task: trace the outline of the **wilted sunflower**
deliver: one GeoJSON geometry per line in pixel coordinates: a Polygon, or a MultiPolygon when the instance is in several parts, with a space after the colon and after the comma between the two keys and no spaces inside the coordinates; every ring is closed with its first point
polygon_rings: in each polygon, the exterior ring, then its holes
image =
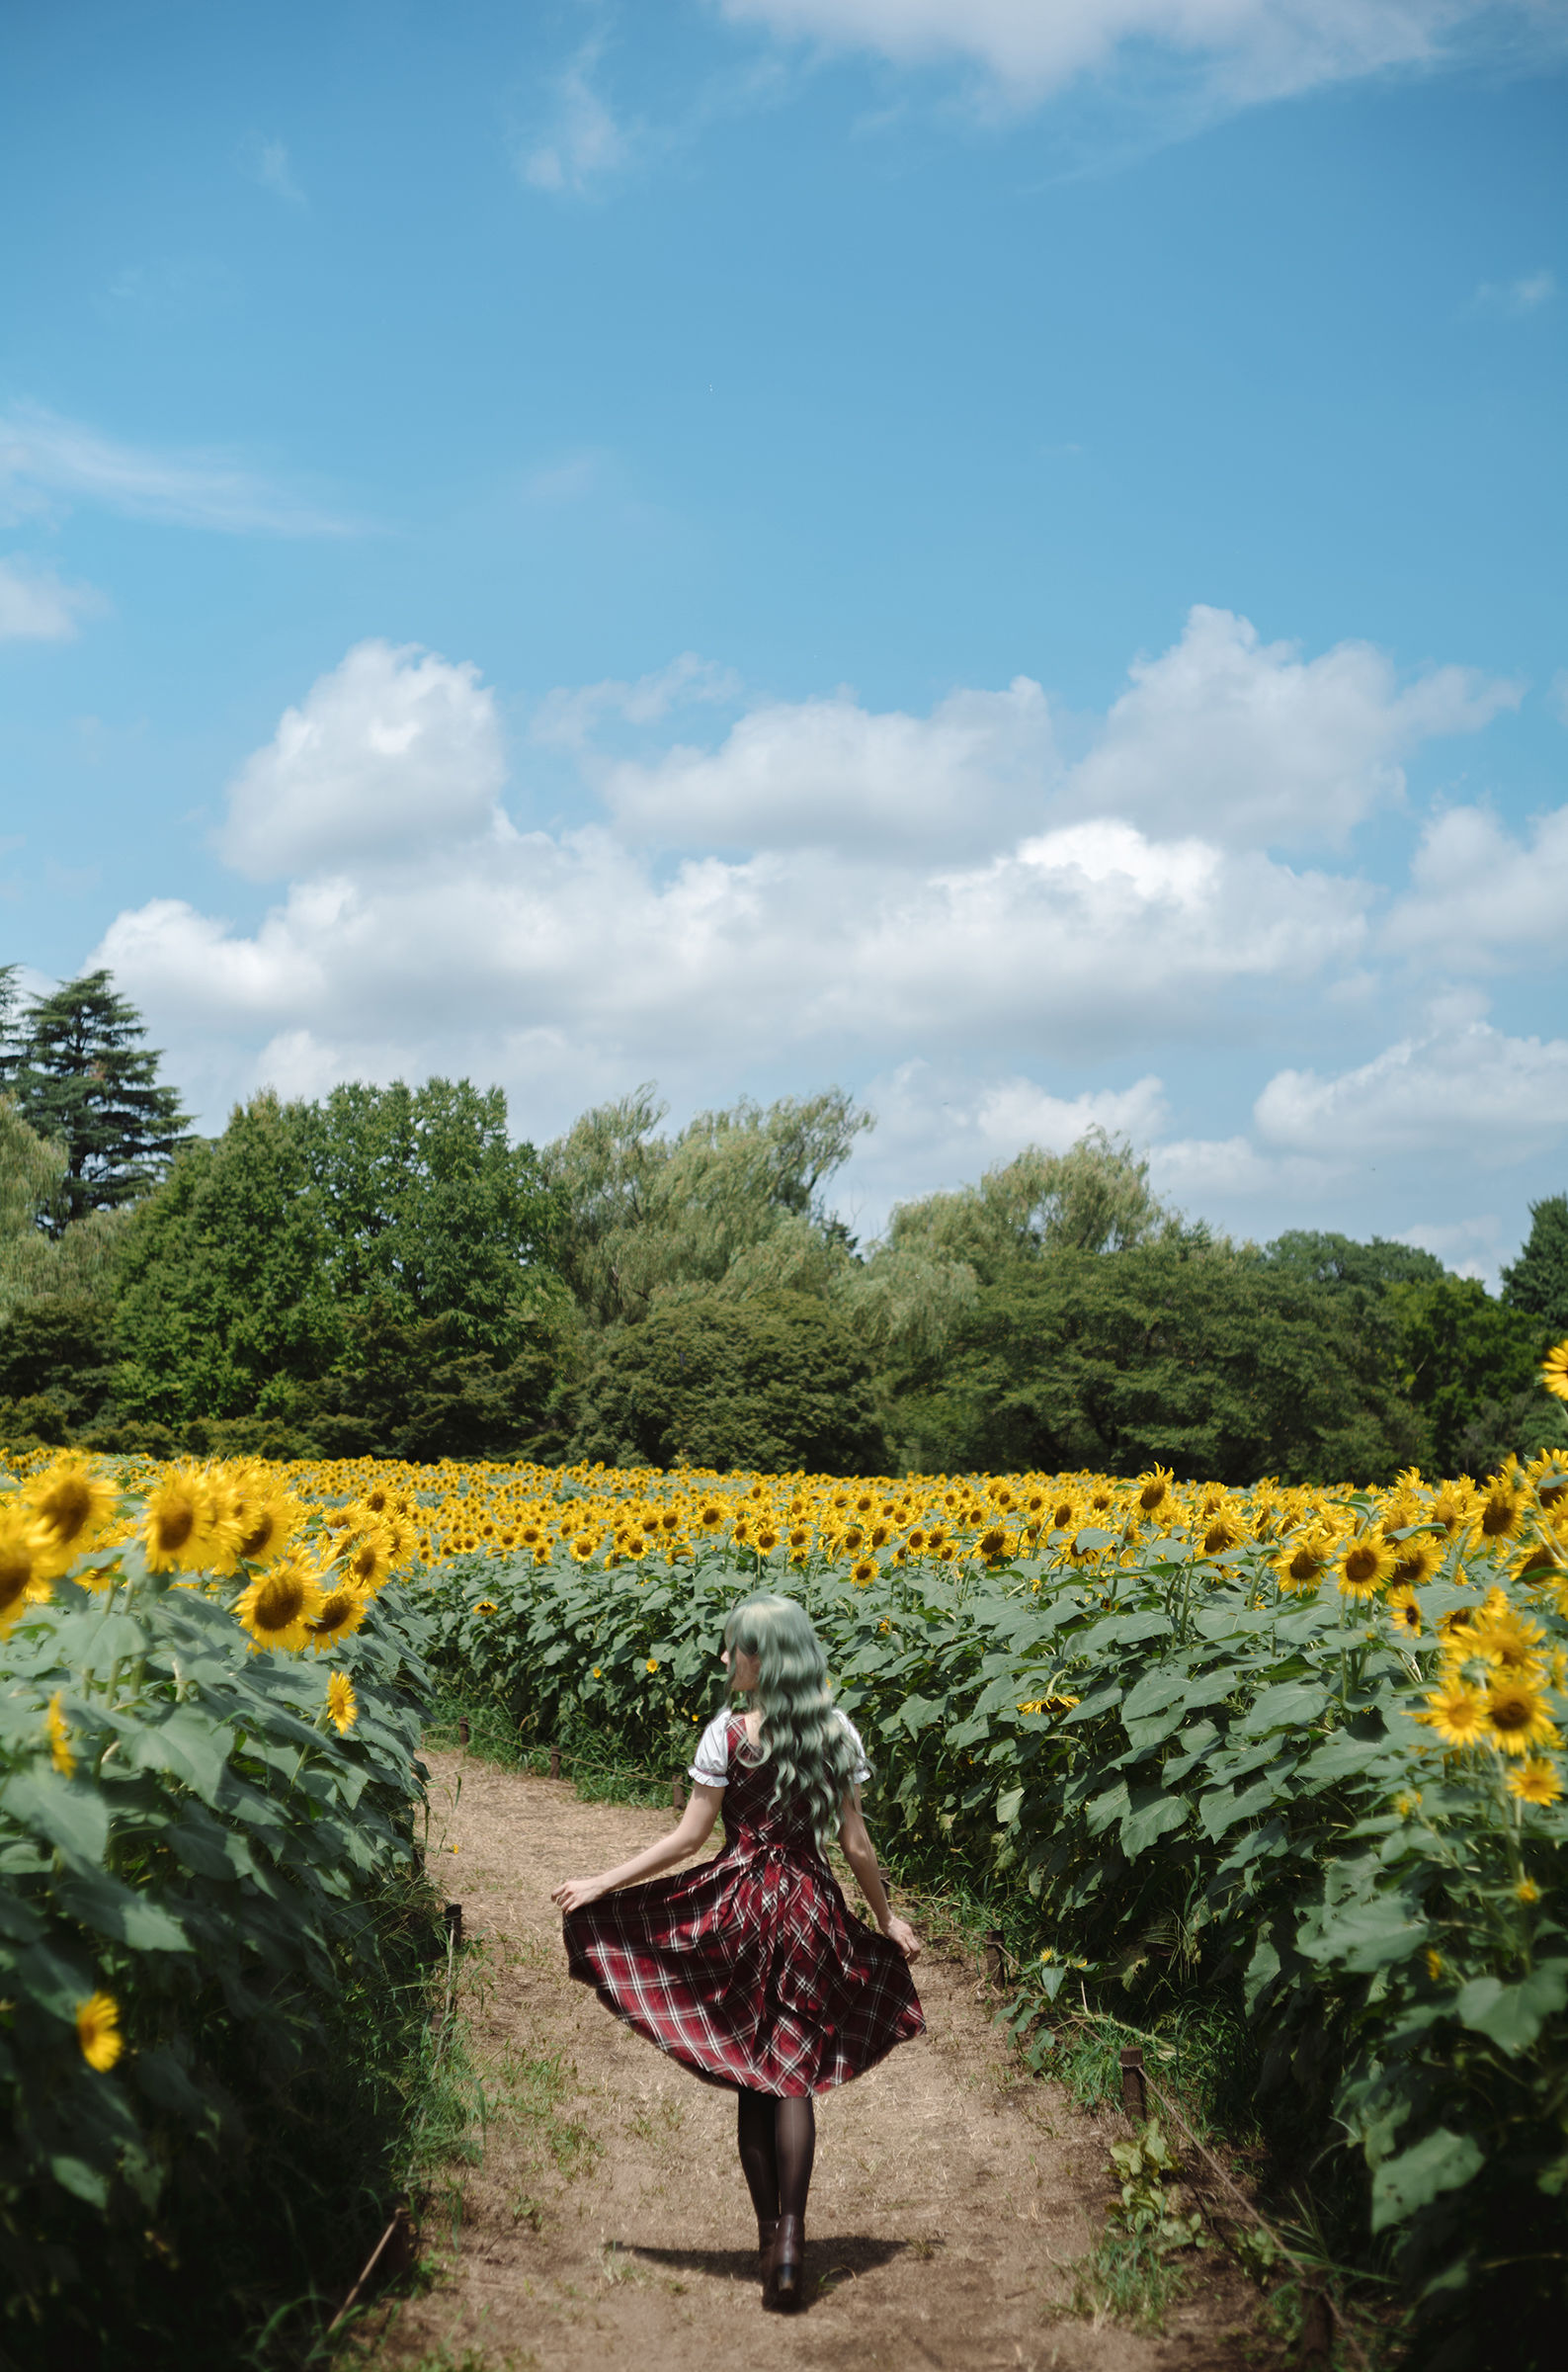
{"type": "Polygon", "coordinates": [[[1144,1515],[1153,1515],[1167,1506],[1174,1479],[1172,1472],[1157,1466],[1140,1476],[1135,1481],[1136,1504],[1144,1515]]]}
{"type": "Polygon", "coordinates": [[[1204,1555],[1224,1554],[1240,1545],[1247,1538],[1247,1526],[1242,1509],[1235,1507],[1221,1507],[1211,1513],[1202,1535],[1201,1548],[1204,1555]]]}
{"type": "Polygon", "coordinates": [[[122,2055],[124,2045],[119,2032],[120,2010],[113,1996],[101,1990],[79,2002],[74,2013],[80,2049],[89,2066],[99,2073],[111,2071],[122,2055]]]}
{"type": "Polygon", "coordinates": [[[252,1640],[254,1649],[274,1648],[299,1652],[309,1643],[312,1625],[319,1618],[326,1596],[320,1572],[298,1554],[269,1568],[242,1592],[232,1611],[252,1640]]]}
{"type": "Polygon", "coordinates": [[[1556,1398],[1568,1401],[1568,1340],[1563,1340],[1548,1351],[1542,1364],[1541,1377],[1545,1389],[1556,1398]]]}
{"type": "Polygon", "coordinates": [[[46,1575],[63,1573],[73,1562],[90,1548],[94,1539],[113,1515],[120,1495],[114,1483],[95,1474],[86,1460],[78,1456],[58,1460],[25,1488],[21,1502],[31,1519],[41,1555],[41,1571],[46,1575]]]}
{"type": "Polygon", "coordinates": [[[4,1636],[21,1616],[30,1602],[47,1598],[49,1591],[32,1525],[21,1508],[13,1505],[0,1510],[0,1636],[4,1636]]]}
{"type": "Polygon", "coordinates": [[[1486,1693],[1485,1708],[1489,1738],[1505,1752],[1524,1756],[1537,1748],[1555,1746],[1561,1741],[1551,1720],[1544,1693],[1528,1679],[1510,1677],[1490,1685],[1486,1693]]]}
{"type": "Polygon", "coordinates": [[[1540,1807],[1549,1807],[1561,1798],[1563,1791],[1560,1776],[1555,1765],[1544,1756],[1533,1756],[1521,1762],[1510,1774],[1507,1782],[1510,1793],[1521,1801],[1540,1807]]]}
{"type": "Polygon", "coordinates": [[[482,1616],[493,1616],[500,1611],[499,1603],[492,1598],[481,1598],[475,1602],[471,1610],[474,1614],[482,1616]]]}
{"type": "Polygon", "coordinates": [[[331,1584],[322,1600],[319,1611],[309,1624],[310,1643],[317,1652],[325,1652],[338,1641],[351,1635],[362,1626],[370,1601],[370,1595],[351,1580],[339,1578],[334,1572],[331,1584]]]}
{"type": "Polygon", "coordinates": [[[1369,1600],[1390,1578],[1398,1562],[1395,1547],[1374,1527],[1359,1533],[1344,1545],[1336,1562],[1337,1585],[1342,1594],[1358,1601],[1369,1600]]]}
{"type": "Polygon", "coordinates": [[[1459,1680],[1451,1680],[1426,1698],[1427,1711],[1420,1717],[1432,1727],[1445,1745],[1454,1748],[1466,1747],[1481,1741],[1488,1735],[1488,1705],[1480,1692],[1459,1680]]]}
{"type": "Polygon", "coordinates": [[[326,1703],[326,1712],[341,1736],[357,1723],[359,1709],[354,1688],[348,1675],[340,1670],[334,1670],[329,1674],[326,1703]]]}

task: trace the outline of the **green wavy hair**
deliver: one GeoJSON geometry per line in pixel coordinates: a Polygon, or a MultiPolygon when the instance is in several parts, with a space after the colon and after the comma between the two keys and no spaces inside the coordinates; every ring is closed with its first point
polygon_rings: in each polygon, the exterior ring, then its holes
{"type": "Polygon", "coordinates": [[[724,1644],[731,1651],[758,1657],[760,1670],[754,1699],[762,1717],[757,1755],[774,1768],[774,1804],[803,1796],[816,1841],[824,1851],[839,1831],[844,1794],[851,1785],[858,1754],[848,1725],[834,1708],[824,1650],[802,1606],[778,1594],[762,1593],[738,1602],[725,1623],[724,1644]]]}

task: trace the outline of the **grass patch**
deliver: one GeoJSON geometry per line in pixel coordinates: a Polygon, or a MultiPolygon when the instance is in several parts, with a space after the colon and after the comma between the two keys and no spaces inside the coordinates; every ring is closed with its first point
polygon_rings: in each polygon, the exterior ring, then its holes
{"type": "Polygon", "coordinates": [[[680,1768],[672,1758],[671,1770],[661,1777],[630,1756],[618,1740],[586,1730],[553,1749],[524,1740],[510,1712],[492,1700],[474,1699],[443,1692],[434,1699],[424,1727],[424,1743],[434,1750],[463,1750],[498,1767],[536,1776],[549,1776],[552,1750],[560,1755],[560,1776],[574,1783],[579,1801],[667,1809],[671,1806],[671,1781],[680,1768]],[[464,1743],[457,1724],[466,1719],[469,1736],[464,1743]]]}

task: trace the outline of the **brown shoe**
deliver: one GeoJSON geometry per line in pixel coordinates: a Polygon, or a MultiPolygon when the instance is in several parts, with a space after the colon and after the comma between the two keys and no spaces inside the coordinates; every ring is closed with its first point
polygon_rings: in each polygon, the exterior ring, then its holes
{"type": "Polygon", "coordinates": [[[771,2312],[796,2312],[803,2301],[803,2220],[797,2215],[784,2215],[780,2218],[764,2269],[763,2306],[771,2312]]]}
{"type": "Polygon", "coordinates": [[[769,2219],[758,2218],[758,2239],[759,2254],[764,2278],[766,2278],[768,2258],[777,2231],[779,2219],[776,2217],[769,2219]]]}

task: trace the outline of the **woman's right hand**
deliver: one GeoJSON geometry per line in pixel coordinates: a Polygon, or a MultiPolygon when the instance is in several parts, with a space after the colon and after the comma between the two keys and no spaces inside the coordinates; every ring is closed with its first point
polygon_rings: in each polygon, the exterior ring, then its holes
{"type": "Polygon", "coordinates": [[[908,1962],[912,1964],[920,1957],[923,1948],[919,1938],[907,1921],[896,1915],[891,1915],[884,1931],[890,1940],[896,1944],[908,1962]]]}
{"type": "Polygon", "coordinates": [[[607,1890],[603,1878],[593,1877],[562,1882],[552,1892],[550,1900],[565,1912],[578,1910],[601,1897],[607,1890]]]}

